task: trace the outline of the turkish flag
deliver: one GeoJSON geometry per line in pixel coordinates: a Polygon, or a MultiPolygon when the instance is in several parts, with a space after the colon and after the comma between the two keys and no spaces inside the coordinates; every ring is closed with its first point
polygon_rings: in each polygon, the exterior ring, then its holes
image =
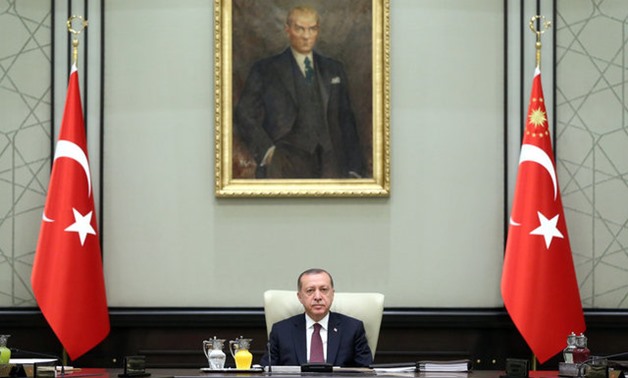
{"type": "Polygon", "coordinates": [[[539,361],[543,363],[566,347],[567,336],[572,332],[579,333],[585,330],[583,311],[569,241],[555,165],[539,69],[537,67],[533,81],[527,119],[520,156],[518,172],[506,248],[501,285],[501,291],[505,306],[517,328],[539,361]]]}
{"type": "Polygon", "coordinates": [[[59,138],[56,145],[52,170],[33,267],[31,282],[35,298],[43,314],[70,357],[75,360],[101,342],[109,334],[110,327],[101,255],[88,157],[77,70],[74,66],[71,72],[59,138]]]}

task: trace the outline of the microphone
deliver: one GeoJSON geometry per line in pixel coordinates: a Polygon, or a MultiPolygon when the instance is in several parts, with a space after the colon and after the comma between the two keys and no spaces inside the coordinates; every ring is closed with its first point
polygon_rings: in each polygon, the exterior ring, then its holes
{"type": "Polygon", "coordinates": [[[271,349],[271,345],[270,341],[267,342],[268,356],[268,373],[272,373],[272,360],[271,349]]]}

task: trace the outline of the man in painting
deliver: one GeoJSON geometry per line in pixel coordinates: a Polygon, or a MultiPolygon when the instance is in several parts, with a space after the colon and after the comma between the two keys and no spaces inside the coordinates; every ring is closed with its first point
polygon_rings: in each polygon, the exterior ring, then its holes
{"type": "Polygon", "coordinates": [[[307,6],[298,6],[289,11],[285,27],[290,46],[280,54],[256,62],[251,69],[234,114],[234,127],[252,154],[257,164],[256,177],[273,179],[316,178],[361,178],[364,174],[364,165],[356,128],[356,122],[349,100],[347,78],[341,63],[319,54],[313,50],[319,34],[320,22],[317,10],[307,6]]]}

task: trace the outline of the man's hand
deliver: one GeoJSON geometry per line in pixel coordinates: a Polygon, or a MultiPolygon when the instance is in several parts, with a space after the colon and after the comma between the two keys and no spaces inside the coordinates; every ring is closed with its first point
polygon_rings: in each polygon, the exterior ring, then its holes
{"type": "Polygon", "coordinates": [[[267,150],[262,161],[260,165],[262,166],[266,166],[271,164],[275,149],[275,146],[273,145],[267,150]]]}

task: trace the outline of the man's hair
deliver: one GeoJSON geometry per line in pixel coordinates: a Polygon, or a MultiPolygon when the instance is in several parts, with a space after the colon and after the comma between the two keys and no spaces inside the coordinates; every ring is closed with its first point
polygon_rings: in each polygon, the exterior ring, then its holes
{"type": "Polygon", "coordinates": [[[293,25],[292,24],[293,18],[295,13],[301,13],[310,14],[314,15],[316,19],[316,23],[319,24],[320,20],[319,14],[318,14],[317,10],[310,6],[304,5],[300,6],[297,6],[293,8],[289,11],[287,16],[286,23],[289,26],[293,25]]]}
{"type": "Polygon", "coordinates": [[[302,287],[301,280],[302,277],[306,275],[315,274],[319,274],[323,273],[328,275],[330,279],[331,287],[334,288],[334,283],[333,278],[330,273],[323,269],[317,268],[312,268],[305,271],[300,274],[297,281],[297,285],[298,291],[300,291],[302,287]]]}

